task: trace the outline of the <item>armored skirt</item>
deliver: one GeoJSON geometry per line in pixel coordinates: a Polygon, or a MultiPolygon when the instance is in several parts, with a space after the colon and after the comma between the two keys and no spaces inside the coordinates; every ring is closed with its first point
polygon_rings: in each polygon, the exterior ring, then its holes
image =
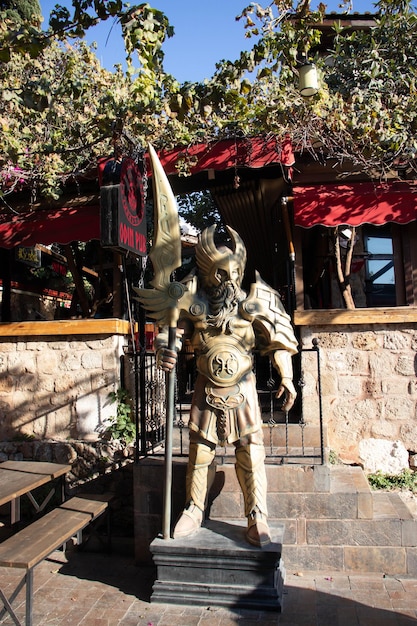
{"type": "Polygon", "coordinates": [[[262,421],[257,392],[255,376],[252,371],[242,377],[239,382],[228,387],[217,387],[206,377],[200,373],[196,381],[192,405],[190,413],[189,429],[197,434],[202,438],[212,443],[222,445],[231,444],[250,434],[262,429],[262,421]]]}

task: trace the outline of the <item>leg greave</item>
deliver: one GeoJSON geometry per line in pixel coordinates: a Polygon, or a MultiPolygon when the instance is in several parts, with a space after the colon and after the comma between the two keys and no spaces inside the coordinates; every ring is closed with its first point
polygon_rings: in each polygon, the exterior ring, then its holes
{"type": "Polygon", "coordinates": [[[243,493],[245,506],[245,516],[248,516],[255,511],[258,511],[266,517],[267,515],[267,483],[264,463],[265,457],[264,445],[254,444],[249,444],[244,446],[236,447],[236,463],[235,467],[238,480],[243,493]]]}
{"type": "Polygon", "coordinates": [[[189,458],[187,469],[186,484],[186,498],[187,506],[191,501],[203,512],[205,508],[208,491],[214,479],[215,465],[213,462],[215,455],[215,449],[201,443],[197,443],[190,441],[189,458]]]}

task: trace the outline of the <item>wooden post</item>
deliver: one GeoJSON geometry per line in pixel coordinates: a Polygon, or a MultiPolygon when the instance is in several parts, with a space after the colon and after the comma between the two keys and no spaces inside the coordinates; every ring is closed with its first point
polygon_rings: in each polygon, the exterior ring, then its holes
{"type": "Polygon", "coordinates": [[[83,316],[85,318],[89,317],[90,313],[90,309],[88,299],[85,290],[84,285],[81,274],[76,264],[73,252],[72,246],[68,244],[64,247],[69,269],[73,277],[83,316]]]}

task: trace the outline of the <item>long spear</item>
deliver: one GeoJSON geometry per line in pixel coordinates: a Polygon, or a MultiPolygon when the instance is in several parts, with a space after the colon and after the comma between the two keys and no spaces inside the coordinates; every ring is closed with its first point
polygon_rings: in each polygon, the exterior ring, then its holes
{"type": "MultiPolygon", "coordinates": [[[[178,302],[184,293],[185,289],[183,285],[171,280],[171,275],[181,264],[181,249],[180,230],[176,200],[169,182],[154,148],[149,143],[148,148],[152,172],[154,209],[154,235],[152,248],[149,254],[154,270],[154,276],[151,282],[153,289],[141,289],[134,287],[134,291],[139,295],[138,299],[147,311],[149,316],[157,321],[160,326],[168,326],[168,348],[172,350],[176,349],[176,333],[178,318],[178,302]]],[[[165,448],[165,474],[163,508],[162,525],[162,534],[164,539],[170,539],[171,512],[172,470],[172,442],[175,401],[175,369],[166,373],[166,425],[165,448]]]]}

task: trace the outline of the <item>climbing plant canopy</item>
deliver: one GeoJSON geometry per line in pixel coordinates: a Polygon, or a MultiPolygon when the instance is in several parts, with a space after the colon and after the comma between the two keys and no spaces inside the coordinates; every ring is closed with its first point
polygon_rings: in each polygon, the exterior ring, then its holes
{"type": "MultiPolygon", "coordinates": [[[[45,28],[34,11],[33,17],[16,18],[6,1],[0,3],[0,71],[2,95],[0,103],[0,193],[5,207],[8,195],[23,186],[31,190],[33,198],[58,198],[66,181],[76,180],[96,165],[97,157],[113,153],[115,137],[126,151],[133,142],[144,148],[149,141],[159,148],[188,147],[197,142],[234,137],[276,136],[278,143],[289,133],[296,151],[307,152],[314,158],[340,164],[351,163],[374,179],[382,179],[400,170],[415,172],[417,151],[416,14],[411,0],[381,0],[375,4],[375,24],[368,30],[347,31],[336,20],[332,47],[320,48],[322,33],[318,27],[327,11],[324,3],[311,10],[308,1],[276,0],[265,7],[255,2],[243,7],[239,18],[246,35],[254,46],[234,60],[219,60],[215,74],[202,82],[180,83],[164,70],[164,41],[175,33],[166,15],[147,3],[130,6],[119,0],[73,0],[73,11],[57,6],[45,28]],[[85,31],[100,20],[120,20],[128,61],[126,71],[119,65],[111,72],[101,67],[95,53],[83,40],[85,31]],[[320,87],[316,96],[304,99],[298,92],[297,75],[301,56],[314,60],[319,71],[320,87]]],[[[181,175],[188,175],[190,164],[186,158],[177,164],[181,175]]]]}

